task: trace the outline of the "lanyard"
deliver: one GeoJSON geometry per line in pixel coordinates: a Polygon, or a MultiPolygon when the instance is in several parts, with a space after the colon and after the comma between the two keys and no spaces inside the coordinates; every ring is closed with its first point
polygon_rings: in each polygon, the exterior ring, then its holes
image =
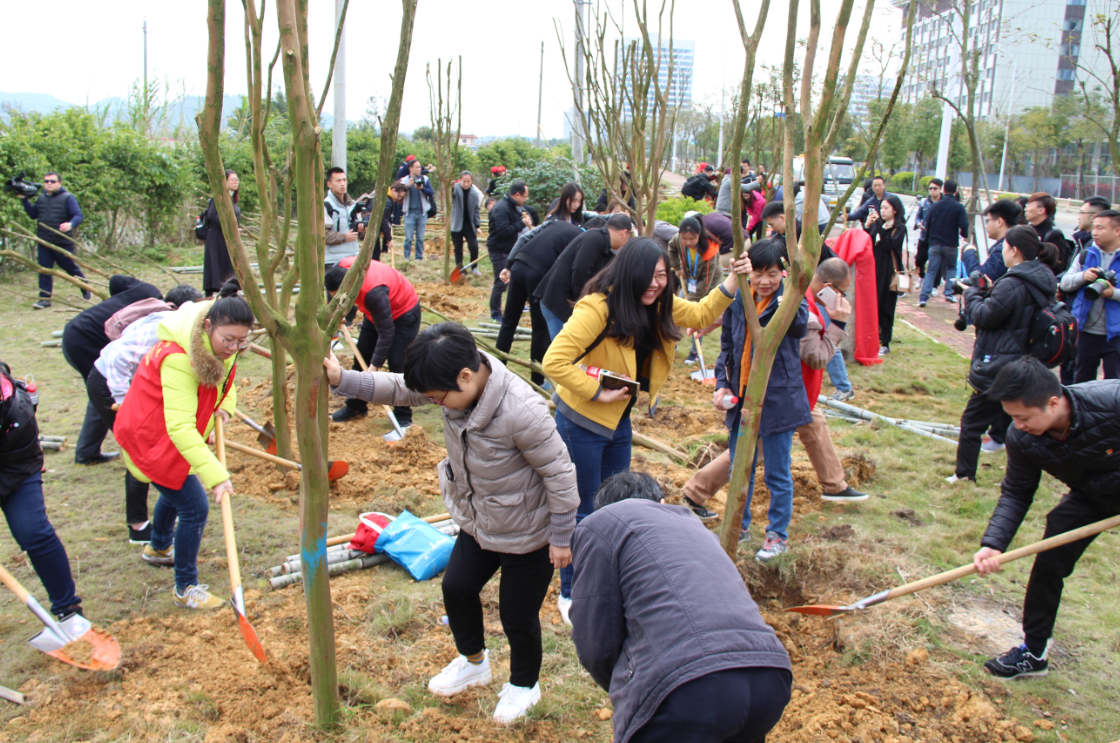
{"type": "Polygon", "coordinates": [[[685,259],[688,265],[691,278],[698,279],[699,275],[700,260],[701,260],[698,243],[696,251],[696,259],[694,263],[690,257],[690,249],[681,245],[684,247],[685,255],[685,259]]]}

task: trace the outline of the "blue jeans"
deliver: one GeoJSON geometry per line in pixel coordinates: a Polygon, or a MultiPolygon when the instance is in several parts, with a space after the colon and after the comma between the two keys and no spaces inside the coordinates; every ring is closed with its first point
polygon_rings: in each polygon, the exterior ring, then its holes
{"type": "Polygon", "coordinates": [[[944,294],[946,299],[953,299],[953,287],[956,277],[958,248],[931,244],[929,248],[929,255],[926,273],[920,292],[920,301],[926,302],[933,290],[935,278],[944,270],[944,294]]]}
{"type": "Polygon", "coordinates": [[[826,370],[833,385],[838,392],[850,393],[852,388],[846,368],[846,364],[841,350],[838,348],[833,357],[826,366],[826,370]]]}
{"type": "Polygon", "coordinates": [[[80,604],[81,600],[76,594],[67,554],[47,516],[43,494],[41,473],[36,472],[23,481],[15,491],[0,501],[0,506],[7,520],[8,526],[14,539],[21,549],[25,551],[50,600],[52,614],[61,615],[74,606],[80,604]]]}
{"type": "Polygon", "coordinates": [[[554,340],[563,328],[564,322],[544,305],[542,301],[540,305],[542,315],[544,316],[548,329],[550,340],[554,340]]]}
{"type": "MultiPolygon", "coordinates": [[[[557,430],[568,449],[572,461],[576,469],[577,485],[580,501],[576,514],[577,524],[593,512],[594,498],[602,482],[613,475],[630,470],[632,433],[631,421],[628,416],[621,420],[612,439],[605,438],[586,429],[571,421],[558,411],[555,418],[557,430]]],[[[573,567],[561,568],[561,596],[571,598],[573,567]]]]}
{"type": "MultiPolygon", "coordinates": [[[[764,481],[770,492],[767,533],[775,532],[783,539],[788,539],[787,531],[792,518],[794,487],[791,471],[791,452],[794,430],[786,432],[759,436],[748,478],[748,492],[741,527],[744,531],[750,528],[751,516],[750,504],[753,498],[754,484],[754,475],[760,448],[764,457],[764,481]]],[[[740,422],[738,418],[730,429],[729,444],[733,463],[740,422]]]]}
{"type": "Polygon", "coordinates": [[[406,259],[410,258],[414,235],[416,243],[416,258],[422,261],[427,215],[423,211],[415,213],[409,213],[404,216],[405,237],[403,249],[403,254],[406,259]]]}
{"type": "Polygon", "coordinates": [[[165,550],[174,543],[175,579],[176,586],[180,593],[188,587],[198,584],[197,557],[203,532],[207,522],[209,507],[207,492],[195,475],[189,475],[181,488],[177,490],[154,483],[160,494],[152,515],[151,547],[158,550],[165,550]],[[174,527],[178,516],[178,528],[174,527]]]}

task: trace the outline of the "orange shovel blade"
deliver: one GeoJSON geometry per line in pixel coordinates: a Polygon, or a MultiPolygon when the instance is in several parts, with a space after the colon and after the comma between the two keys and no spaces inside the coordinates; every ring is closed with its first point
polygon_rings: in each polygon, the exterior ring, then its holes
{"type": "Polygon", "coordinates": [[[349,466],[347,462],[339,460],[339,461],[328,462],[329,467],[328,474],[328,479],[333,482],[342,478],[349,472],[349,466]]]}
{"type": "Polygon", "coordinates": [[[452,270],[449,279],[451,283],[459,283],[462,278],[462,272],[461,267],[457,266],[452,270]]]}
{"type": "Polygon", "coordinates": [[[236,602],[231,600],[239,625],[242,636],[253,655],[261,662],[267,665],[268,661],[263,647],[255,631],[245,616],[237,609],[236,602]]]}
{"type": "Polygon", "coordinates": [[[793,607],[783,610],[789,612],[795,612],[809,615],[824,616],[828,617],[835,616],[851,611],[851,609],[839,606],[831,605],[807,605],[804,606],[793,607]]]}
{"type": "Polygon", "coordinates": [[[106,671],[115,669],[120,665],[121,651],[119,643],[113,636],[100,630],[92,628],[79,638],[58,650],[48,651],[47,654],[61,661],[85,670],[106,671]],[[78,655],[79,649],[84,657],[88,652],[89,659],[79,661],[73,656],[78,655]],[[78,646],[83,642],[89,642],[89,650],[78,646]]]}

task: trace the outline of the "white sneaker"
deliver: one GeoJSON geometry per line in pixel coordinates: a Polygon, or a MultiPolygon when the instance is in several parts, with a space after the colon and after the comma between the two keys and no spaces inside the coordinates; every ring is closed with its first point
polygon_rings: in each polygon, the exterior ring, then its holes
{"type": "Polygon", "coordinates": [[[530,688],[517,686],[506,682],[499,694],[499,701],[494,713],[495,721],[505,724],[511,723],[525,715],[541,698],[539,683],[530,688]]]}
{"type": "Polygon", "coordinates": [[[460,655],[429,681],[428,688],[432,694],[447,697],[452,696],[472,687],[486,685],[490,683],[492,679],[487,649],[482,664],[472,664],[465,656],[460,655]]]}
{"type": "Polygon", "coordinates": [[[981,447],[984,452],[995,453],[1004,450],[1005,446],[1004,444],[1000,444],[990,439],[988,439],[982,443],[981,447]]]}
{"type": "Polygon", "coordinates": [[[568,626],[572,626],[569,614],[573,599],[560,596],[557,602],[557,607],[561,615],[563,622],[568,626]]]}

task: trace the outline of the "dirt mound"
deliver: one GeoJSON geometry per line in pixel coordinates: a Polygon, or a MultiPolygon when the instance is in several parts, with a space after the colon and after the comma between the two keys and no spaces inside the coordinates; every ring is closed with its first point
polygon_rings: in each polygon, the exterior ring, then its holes
{"type": "Polygon", "coordinates": [[[705,407],[686,406],[678,404],[660,404],[652,418],[647,413],[649,404],[647,395],[643,393],[635,405],[632,420],[634,430],[659,439],[678,448],[685,449],[694,441],[707,437],[721,437],[726,440],[727,429],[724,423],[724,414],[711,406],[705,407]]]}

